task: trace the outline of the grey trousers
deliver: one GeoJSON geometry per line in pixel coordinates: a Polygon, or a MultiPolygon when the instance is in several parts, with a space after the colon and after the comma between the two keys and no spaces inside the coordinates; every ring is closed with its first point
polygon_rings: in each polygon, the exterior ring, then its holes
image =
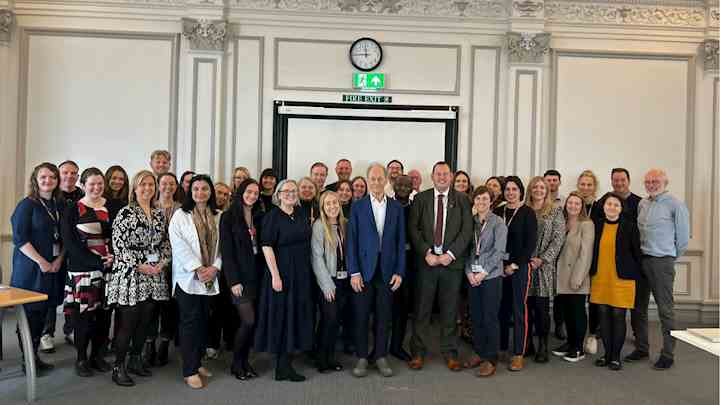
{"type": "Polygon", "coordinates": [[[636,296],[635,307],[631,312],[631,322],[636,340],[636,348],[640,351],[649,353],[648,334],[648,309],[650,292],[653,296],[658,310],[663,337],[663,347],[660,355],[673,360],[674,355],[675,339],[669,334],[674,328],[674,305],[673,288],[675,276],[675,258],[670,256],[664,257],[643,256],[642,263],[642,269],[647,279],[644,285],[644,280],[636,283],[636,296]]]}

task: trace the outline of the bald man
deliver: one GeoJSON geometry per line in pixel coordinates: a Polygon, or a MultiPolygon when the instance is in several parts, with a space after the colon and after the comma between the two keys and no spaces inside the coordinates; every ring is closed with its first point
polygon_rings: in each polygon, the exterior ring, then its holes
{"type": "MultiPolygon", "coordinates": [[[[689,213],[685,204],[667,191],[669,181],[666,173],[660,169],[652,169],[645,174],[644,182],[648,197],[641,200],[638,207],[638,225],[640,232],[642,257],[642,269],[657,305],[663,337],[663,346],[660,356],[653,366],[656,370],[667,370],[674,364],[674,353],[675,340],[669,333],[675,328],[673,292],[676,259],[686,252],[689,241],[689,213]]],[[[636,300],[634,314],[637,318],[636,343],[637,349],[624,359],[629,362],[643,360],[649,356],[647,323],[648,315],[649,293],[636,300]]]]}

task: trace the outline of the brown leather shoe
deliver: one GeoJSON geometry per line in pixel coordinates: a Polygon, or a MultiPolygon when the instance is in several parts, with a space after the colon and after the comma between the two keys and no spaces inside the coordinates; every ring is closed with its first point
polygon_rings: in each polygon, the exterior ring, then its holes
{"type": "Polygon", "coordinates": [[[418,370],[422,369],[424,365],[424,361],[423,357],[419,356],[415,356],[408,364],[409,368],[413,370],[418,370]]]}
{"type": "Polygon", "coordinates": [[[450,357],[448,358],[447,359],[447,366],[450,371],[452,371],[456,372],[461,370],[462,368],[460,362],[456,359],[458,358],[450,357]]]}
{"type": "Polygon", "coordinates": [[[524,357],[521,355],[513,355],[511,359],[510,366],[509,364],[508,369],[511,371],[519,371],[523,370],[524,366],[524,357]]]}
{"type": "Polygon", "coordinates": [[[196,374],[185,378],[185,382],[187,386],[193,389],[201,389],[204,387],[203,382],[198,374],[196,374]]]}
{"type": "Polygon", "coordinates": [[[488,361],[483,361],[480,365],[476,373],[477,378],[478,377],[489,377],[495,374],[496,370],[496,367],[492,362],[488,361]]]}
{"type": "Polygon", "coordinates": [[[483,359],[476,355],[472,355],[467,361],[463,363],[463,367],[467,369],[475,368],[479,366],[483,363],[483,359]]]}

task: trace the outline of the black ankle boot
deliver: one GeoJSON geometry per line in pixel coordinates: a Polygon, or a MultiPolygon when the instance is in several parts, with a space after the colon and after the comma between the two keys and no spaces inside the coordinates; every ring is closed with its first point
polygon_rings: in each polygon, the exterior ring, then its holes
{"type": "Polygon", "coordinates": [[[169,361],[168,353],[169,349],[169,340],[161,340],[157,352],[157,356],[156,365],[160,367],[167,365],[169,361]]]}
{"type": "Polygon", "coordinates": [[[156,364],[157,350],[156,352],[155,340],[147,340],[145,344],[143,352],[144,367],[147,369],[155,366],[156,364]]]}
{"type": "Polygon", "coordinates": [[[326,373],[330,372],[330,368],[328,364],[328,358],[327,353],[323,350],[319,350],[317,353],[317,357],[316,361],[317,369],[319,373],[326,373]]]}
{"type": "Polygon", "coordinates": [[[127,387],[134,386],[135,384],[133,380],[129,375],[124,361],[117,361],[113,369],[112,375],[112,379],[117,385],[127,387]]]}
{"type": "Polygon", "coordinates": [[[147,377],[152,376],[152,372],[144,366],[142,358],[140,355],[134,355],[130,357],[127,366],[127,371],[132,374],[134,374],[143,377],[147,377]]]}
{"type": "Polygon", "coordinates": [[[76,374],[80,377],[92,377],[94,374],[87,360],[77,360],[75,364],[75,370],[76,374]]]}
{"type": "Polygon", "coordinates": [[[535,362],[540,363],[546,363],[549,361],[548,344],[548,336],[540,336],[539,339],[539,344],[534,358],[535,362]]]}

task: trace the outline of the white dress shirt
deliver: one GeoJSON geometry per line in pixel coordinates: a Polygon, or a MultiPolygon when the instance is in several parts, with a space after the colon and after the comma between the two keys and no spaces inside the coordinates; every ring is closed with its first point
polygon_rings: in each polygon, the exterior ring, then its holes
{"type": "Polygon", "coordinates": [[[382,244],[382,240],[387,207],[387,196],[383,195],[382,200],[378,200],[372,193],[370,194],[371,206],[378,234],[381,248],[382,244]]]}
{"type": "MultiPolygon", "coordinates": [[[[438,196],[442,194],[443,208],[443,213],[442,211],[443,219],[443,230],[442,228],[443,243],[445,239],[445,233],[447,221],[448,207],[448,196],[449,190],[441,192],[434,188],[434,216],[433,229],[437,222],[438,208],[438,196]]],[[[454,260],[455,258],[453,253],[448,250],[447,252],[454,260]]]]}

